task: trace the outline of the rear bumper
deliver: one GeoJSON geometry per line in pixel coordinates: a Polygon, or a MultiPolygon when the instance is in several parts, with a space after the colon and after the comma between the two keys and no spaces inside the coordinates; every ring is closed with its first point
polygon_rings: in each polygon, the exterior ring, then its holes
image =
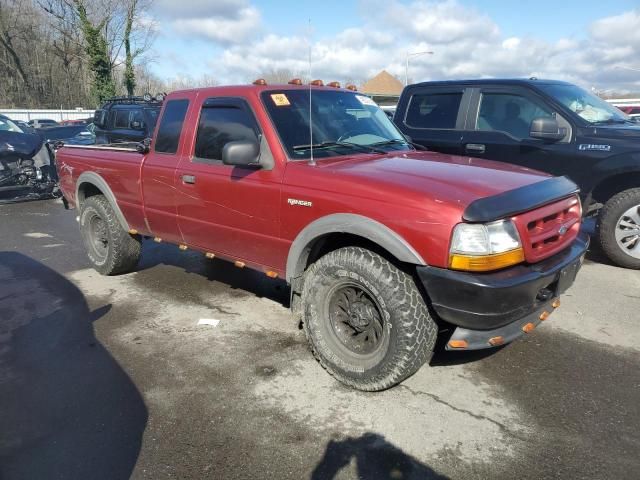
{"type": "Polygon", "coordinates": [[[490,347],[488,339],[498,336],[504,337],[505,344],[523,333],[522,327],[528,323],[538,324],[540,315],[543,311],[552,312],[551,303],[562,293],[571,286],[580,268],[589,244],[589,237],[582,232],[569,247],[555,255],[538,263],[529,265],[520,265],[493,273],[482,274],[456,271],[428,266],[418,267],[417,272],[430,298],[432,305],[441,318],[458,327],[452,338],[465,337],[469,344],[468,349],[490,347]]]}

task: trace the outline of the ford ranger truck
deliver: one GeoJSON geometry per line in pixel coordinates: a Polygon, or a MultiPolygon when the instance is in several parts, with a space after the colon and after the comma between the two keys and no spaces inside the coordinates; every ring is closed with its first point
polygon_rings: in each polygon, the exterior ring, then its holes
{"type": "Polygon", "coordinates": [[[533,78],[529,79],[492,79],[425,82],[407,86],[401,95],[394,119],[399,128],[416,143],[442,153],[466,155],[514,164],[543,171],[556,176],[567,176],[579,186],[585,214],[597,218],[596,229],[599,246],[611,261],[622,267],[640,269],[640,125],[617,108],[584,89],[566,82],[533,78]]]}
{"type": "Polygon", "coordinates": [[[320,364],[339,381],[358,389],[372,391],[386,389],[409,377],[430,359],[439,334],[449,350],[472,350],[500,346],[532,331],[560,305],[559,297],[574,282],[589,242],[580,229],[582,213],[577,186],[569,180],[502,163],[415,150],[372,99],[335,83],[304,85],[295,79],[290,85],[268,85],[262,80],[252,85],[205,88],[173,92],[166,97],[152,141],[134,150],[104,146],[64,146],[56,152],[61,188],[70,207],[78,209],[80,231],[91,265],[104,276],[133,271],[140,257],[145,237],[203,253],[203,258],[219,258],[233,262],[237,267],[255,269],[272,278],[281,277],[291,286],[291,305],[320,364]]]}

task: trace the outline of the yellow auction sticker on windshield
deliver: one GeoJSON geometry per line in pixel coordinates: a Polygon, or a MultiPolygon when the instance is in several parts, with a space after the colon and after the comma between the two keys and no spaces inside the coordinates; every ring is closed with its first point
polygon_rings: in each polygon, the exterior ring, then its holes
{"type": "Polygon", "coordinates": [[[281,94],[272,94],[270,95],[273,101],[276,106],[287,106],[291,105],[287,97],[284,93],[279,93],[281,94]]]}

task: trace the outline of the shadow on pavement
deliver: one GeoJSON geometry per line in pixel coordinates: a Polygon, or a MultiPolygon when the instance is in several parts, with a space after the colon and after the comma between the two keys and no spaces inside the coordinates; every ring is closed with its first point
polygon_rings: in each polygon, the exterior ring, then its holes
{"type": "Polygon", "coordinates": [[[357,472],[357,478],[363,480],[411,480],[415,479],[432,480],[446,480],[447,478],[420,462],[386,440],[383,436],[373,433],[366,433],[357,438],[348,438],[340,441],[332,440],[328,443],[323,457],[313,471],[310,480],[330,480],[336,478],[342,469],[355,460],[357,472]]]}
{"type": "Polygon", "coordinates": [[[95,337],[92,323],[107,313],[112,306],[106,305],[91,312],[81,291],[64,277],[42,264],[24,255],[13,252],[0,252],[0,476],[3,480],[35,478],[94,479],[128,479],[136,463],[147,419],[147,410],[138,390],[117,362],[95,337]]]}

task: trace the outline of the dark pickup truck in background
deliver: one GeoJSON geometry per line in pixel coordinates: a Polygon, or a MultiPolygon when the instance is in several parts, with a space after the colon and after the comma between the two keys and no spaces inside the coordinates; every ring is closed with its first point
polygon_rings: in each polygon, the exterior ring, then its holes
{"type": "Polygon", "coordinates": [[[144,236],[202,252],[206,258],[218,257],[265,273],[269,278],[283,277],[291,286],[291,308],[300,320],[317,360],[341,382],[363,390],[382,390],[402,381],[430,359],[439,333],[449,349],[471,350],[499,346],[530,332],[561,304],[558,298],[573,282],[588,246],[588,238],[580,232],[582,213],[576,185],[570,180],[495,162],[417,151],[405,140],[384,112],[369,98],[333,83],[268,85],[263,80],[254,85],[207,88],[173,92],[166,99],[150,146],[129,150],[122,146],[63,146],[56,154],[61,187],[68,205],[79,210],[80,231],[89,259],[98,272],[109,275],[133,271],[138,261],[144,236]]]}
{"type": "Polygon", "coordinates": [[[533,79],[495,79],[460,81],[427,82],[410,85],[402,92],[393,121],[412,141],[438,152],[483,158],[515,164],[570,178],[580,187],[585,214],[598,215],[597,227],[601,248],[614,263],[629,268],[640,269],[640,126],[620,110],[588,92],[570,83],[533,79]]]}

